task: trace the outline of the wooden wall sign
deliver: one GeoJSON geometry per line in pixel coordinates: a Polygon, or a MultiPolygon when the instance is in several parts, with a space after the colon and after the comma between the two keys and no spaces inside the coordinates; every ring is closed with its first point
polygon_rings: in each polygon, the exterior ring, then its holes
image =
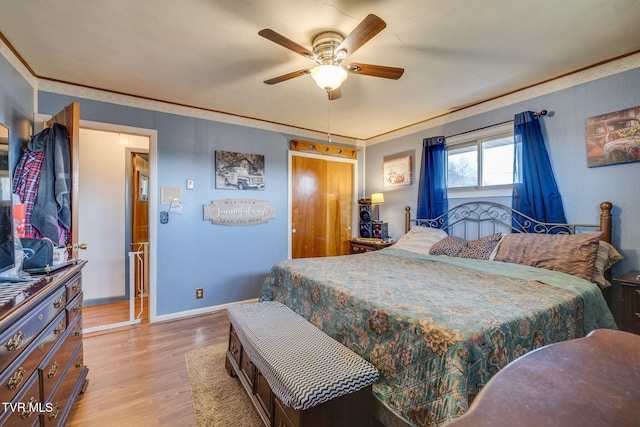
{"type": "Polygon", "coordinates": [[[211,220],[212,224],[232,226],[242,226],[266,223],[271,219],[275,218],[275,206],[266,201],[261,200],[237,198],[215,200],[210,204],[204,206],[204,220],[211,220]]]}

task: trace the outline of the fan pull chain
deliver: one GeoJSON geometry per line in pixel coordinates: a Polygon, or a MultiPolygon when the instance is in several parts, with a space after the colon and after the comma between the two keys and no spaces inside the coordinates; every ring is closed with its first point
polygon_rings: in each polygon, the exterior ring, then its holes
{"type": "Polygon", "coordinates": [[[330,116],[331,112],[331,102],[329,99],[328,104],[328,117],[327,132],[328,142],[330,143],[332,142],[331,138],[331,134],[330,130],[331,122],[330,116]]]}

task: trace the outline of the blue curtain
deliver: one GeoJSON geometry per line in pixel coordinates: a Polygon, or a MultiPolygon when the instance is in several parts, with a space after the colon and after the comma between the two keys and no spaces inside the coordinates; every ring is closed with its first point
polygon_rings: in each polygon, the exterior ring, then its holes
{"type": "MultiPolygon", "coordinates": [[[[537,115],[530,111],[515,115],[514,138],[514,180],[512,200],[512,208],[539,221],[553,223],[566,223],[562,200],[554,176],[537,115]]],[[[522,218],[519,225],[514,217],[514,227],[527,231],[531,231],[528,226],[522,227],[522,218]]]]}
{"type": "Polygon", "coordinates": [[[426,138],[423,141],[423,146],[422,161],[420,175],[417,214],[417,218],[435,218],[444,213],[448,210],[447,189],[447,153],[445,147],[445,137],[439,136],[440,137],[426,138]]]}

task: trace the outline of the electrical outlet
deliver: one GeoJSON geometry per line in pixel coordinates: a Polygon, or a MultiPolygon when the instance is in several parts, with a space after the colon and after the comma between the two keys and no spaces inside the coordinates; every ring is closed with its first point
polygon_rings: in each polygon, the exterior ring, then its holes
{"type": "Polygon", "coordinates": [[[199,299],[203,298],[203,288],[196,288],[196,298],[199,299]]]}

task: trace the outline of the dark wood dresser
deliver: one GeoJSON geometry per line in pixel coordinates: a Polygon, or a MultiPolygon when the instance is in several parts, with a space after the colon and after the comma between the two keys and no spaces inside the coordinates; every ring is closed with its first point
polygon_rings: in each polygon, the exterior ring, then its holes
{"type": "Polygon", "coordinates": [[[634,270],[612,279],[621,286],[621,311],[622,321],[620,327],[623,330],[637,334],[640,334],[640,271],[634,270]]]}
{"type": "Polygon", "coordinates": [[[86,388],[88,368],[84,365],[82,339],[82,278],[81,271],[87,261],[81,261],[51,273],[32,283],[0,284],[0,399],[3,403],[0,426],[63,426],[77,397],[86,388]]]}
{"type": "Polygon", "coordinates": [[[374,251],[382,249],[391,246],[395,242],[386,242],[379,239],[353,239],[349,240],[350,248],[350,254],[356,254],[374,251]]]}

